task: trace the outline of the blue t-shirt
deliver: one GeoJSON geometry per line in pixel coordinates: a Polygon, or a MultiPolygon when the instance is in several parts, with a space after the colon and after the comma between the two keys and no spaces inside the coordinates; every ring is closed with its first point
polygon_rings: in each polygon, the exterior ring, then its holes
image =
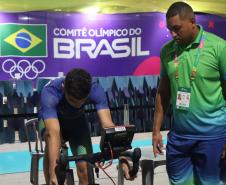
{"type": "MultiPolygon", "coordinates": [[[[75,116],[80,113],[83,106],[79,109],[72,106],[66,101],[63,89],[63,84],[65,79],[66,78],[62,77],[50,81],[43,89],[41,93],[39,117],[44,120],[51,118],[58,118],[60,114],[61,115],[66,116],[75,116]]],[[[95,81],[92,82],[91,90],[89,94],[86,102],[93,103],[95,106],[97,110],[109,108],[108,105],[107,99],[104,91],[102,87],[95,81]]]]}

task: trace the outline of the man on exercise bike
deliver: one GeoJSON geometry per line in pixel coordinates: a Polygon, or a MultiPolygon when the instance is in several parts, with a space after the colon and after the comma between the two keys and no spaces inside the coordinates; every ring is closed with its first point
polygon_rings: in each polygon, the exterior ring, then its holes
{"type": "MultiPolygon", "coordinates": [[[[74,155],[80,155],[90,153],[92,153],[91,140],[88,124],[85,117],[83,106],[88,100],[95,104],[98,116],[102,127],[105,128],[114,126],[108,105],[106,96],[102,87],[93,81],[89,73],[82,69],[72,69],[65,77],[57,78],[49,82],[43,89],[41,94],[40,111],[40,118],[44,121],[45,129],[44,135],[46,143],[44,162],[44,171],[47,184],[52,185],[58,185],[57,179],[55,171],[56,167],[56,162],[59,157],[61,143],[68,141],[73,154],[74,155]]],[[[79,180],[79,185],[88,185],[87,162],[79,162],[77,165],[77,173],[79,180]]],[[[135,178],[129,176],[127,164],[123,164],[123,168],[126,179],[132,180],[135,178]]]]}

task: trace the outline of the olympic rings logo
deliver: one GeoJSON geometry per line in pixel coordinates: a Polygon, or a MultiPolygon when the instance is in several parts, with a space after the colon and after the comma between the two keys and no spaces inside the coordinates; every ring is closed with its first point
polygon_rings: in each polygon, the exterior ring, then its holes
{"type": "Polygon", "coordinates": [[[6,59],[2,64],[2,70],[7,73],[9,73],[12,78],[15,78],[15,74],[18,73],[19,75],[19,79],[23,77],[24,76],[28,79],[32,80],[36,78],[37,78],[40,73],[44,72],[46,67],[45,62],[39,59],[35,60],[32,62],[29,61],[24,59],[20,60],[16,65],[16,62],[12,59],[6,59]]]}

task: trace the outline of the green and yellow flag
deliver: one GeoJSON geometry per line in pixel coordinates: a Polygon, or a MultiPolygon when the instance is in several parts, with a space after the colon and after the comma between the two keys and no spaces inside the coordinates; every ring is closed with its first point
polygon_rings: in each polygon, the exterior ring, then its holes
{"type": "Polygon", "coordinates": [[[47,56],[47,40],[46,36],[47,32],[46,25],[41,24],[0,24],[0,56],[18,56],[39,57],[43,57],[47,56]]]}

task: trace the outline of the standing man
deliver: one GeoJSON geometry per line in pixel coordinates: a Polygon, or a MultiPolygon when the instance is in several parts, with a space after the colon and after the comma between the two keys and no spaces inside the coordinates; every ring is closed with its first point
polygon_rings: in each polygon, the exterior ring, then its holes
{"type": "Polygon", "coordinates": [[[219,37],[203,30],[202,26],[196,24],[194,12],[190,6],[183,2],[176,2],[171,5],[166,14],[167,26],[173,38],[173,40],[166,44],[161,51],[161,68],[160,81],[156,97],[156,103],[153,130],[153,149],[154,155],[161,154],[163,145],[160,130],[164,115],[170,103],[172,104],[174,121],[168,136],[166,151],[167,167],[167,171],[171,185],[219,185],[219,164],[225,141],[226,141],[226,103],[224,98],[225,94],[226,80],[226,41],[219,37]]]}
{"type": "MultiPolygon", "coordinates": [[[[90,153],[92,152],[91,138],[90,136],[88,124],[86,120],[83,108],[84,102],[90,101],[95,104],[100,122],[103,128],[109,127],[113,127],[114,125],[112,121],[108,103],[103,88],[93,81],[89,73],[82,69],[72,69],[66,76],[66,78],[57,78],[51,81],[43,89],[41,95],[41,103],[40,116],[45,125],[45,137],[46,145],[44,161],[44,171],[47,184],[52,185],[58,185],[57,179],[55,171],[56,167],[56,162],[59,156],[61,142],[68,141],[72,151],[73,155],[78,155],[90,153]]],[[[79,162],[77,165],[77,172],[79,180],[79,185],[88,185],[87,166],[87,162],[79,162]]],[[[123,166],[126,179],[132,180],[135,178],[129,176],[129,171],[127,165],[123,166]]]]}

